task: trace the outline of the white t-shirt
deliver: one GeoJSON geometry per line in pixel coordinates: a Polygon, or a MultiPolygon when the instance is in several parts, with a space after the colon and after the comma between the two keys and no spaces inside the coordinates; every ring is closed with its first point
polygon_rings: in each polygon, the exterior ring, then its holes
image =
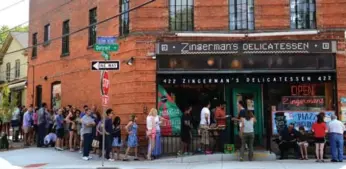
{"type": "Polygon", "coordinates": [[[153,116],[147,116],[146,121],[146,126],[148,131],[151,131],[153,127],[153,123],[152,119],[153,121],[153,116]]]}
{"type": "Polygon", "coordinates": [[[156,130],[157,132],[160,131],[160,119],[158,115],[155,117],[155,120],[156,130]]]}
{"type": "Polygon", "coordinates": [[[19,120],[20,116],[20,109],[19,108],[15,108],[14,112],[12,114],[12,120],[19,120]]]}
{"type": "Polygon", "coordinates": [[[345,126],[344,125],[341,121],[337,120],[333,120],[328,123],[328,127],[329,133],[332,133],[343,134],[345,130],[345,126]]]}
{"type": "Polygon", "coordinates": [[[210,112],[209,108],[205,107],[201,110],[201,112],[200,119],[201,117],[200,123],[201,125],[205,125],[210,124],[210,112]],[[206,119],[206,114],[208,117],[208,122],[206,119]]]}

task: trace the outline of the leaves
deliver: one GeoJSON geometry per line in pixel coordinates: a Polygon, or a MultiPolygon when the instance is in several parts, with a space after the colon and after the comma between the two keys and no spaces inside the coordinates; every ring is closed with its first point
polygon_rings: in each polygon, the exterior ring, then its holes
{"type": "Polygon", "coordinates": [[[3,44],[6,39],[6,36],[7,38],[9,32],[27,32],[29,30],[28,26],[21,26],[13,28],[9,28],[8,26],[4,25],[5,26],[0,26],[0,44],[3,44]]]}
{"type": "Polygon", "coordinates": [[[8,84],[6,84],[2,87],[1,91],[1,95],[2,101],[0,105],[0,118],[3,119],[4,122],[9,122],[10,118],[11,120],[12,113],[16,107],[17,101],[17,93],[14,93],[11,98],[12,98],[11,103],[10,100],[9,101],[11,93],[9,86],[8,88],[8,84]]]}

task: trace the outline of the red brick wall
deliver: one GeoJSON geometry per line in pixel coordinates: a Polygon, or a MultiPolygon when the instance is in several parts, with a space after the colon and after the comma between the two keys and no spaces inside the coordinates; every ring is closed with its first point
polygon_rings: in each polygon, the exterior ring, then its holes
{"type": "MultiPolygon", "coordinates": [[[[157,0],[156,2],[130,13],[130,28],[132,35],[119,39],[120,51],[112,54],[112,59],[118,59],[123,61],[135,56],[135,63],[132,67],[122,63],[120,72],[111,72],[111,87],[110,92],[112,108],[123,117],[123,121],[127,121],[130,113],[141,113],[144,105],[151,107],[155,106],[156,91],[155,80],[155,66],[156,62],[147,57],[148,52],[154,52],[154,44],[158,37],[168,30],[169,13],[168,6],[168,0],[157,0]]],[[[70,36],[70,55],[61,59],[61,40],[52,41],[49,46],[38,48],[38,57],[33,60],[29,59],[28,82],[28,104],[32,103],[33,88],[38,85],[43,85],[43,101],[50,105],[51,93],[51,83],[55,81],[61,81],[62,87],[62,105],[72,104],[80,107],[85,104],[95,104],[101,107],[99,73],[90,71],[90,61],[102,59],[99,53],[87,48],[88,38],[88,30],[70,36]],[[46,75],[48,80],[43,80],[46,75]],[[33,69],[35,74],[33,79],[33,69]]],[[[42,43],[44,25],[51,23],[51,38],[62,36],[62,24],[64,20],[70,19],[70,31],[72,32],[88,25],[88,11],[94,7],[98,6],[98,21],[102,20],[114,15],[118,14],[119,0],[74,0],[66,5],[62,5],[70,0],[53,1],[49,0],[31,0],[30,5],[30,36],[29,44],[32,44],[31,34],[38,32],[38,41],[42,43]]],[[[201,0],[195,0],[195,31],[228,31],[229,27],[228,10],[228,0],[215,0],[211,1],[201,0]]],[[[255,30],[289,29],[290,17],[288,1],[266,0],[255,0],[255,30]]],[[[317,0],[318,28],[338,28],[346,26],[346,22],[343,17],[346,0],[317,0]]],[[[343,42],[344,32],[330,32],[314,36],[299,36],[238,39],[232,38],[188,38],[166,37],[159,40],[172,41],[213,41],[218,40],[223,41],[260,40],[274,40],[287,39],[294,40],[335,39],[343,42]]],[[[338,87],[340,97],[346,95],[345,76],[345,54],[339,53],[337,57],[338,75],[339,80],[338,87]]],[[[98,36],[107,35],[118,35],[118,18],[98,26],[98,36]]],[[[133,0],[130,5],[131,9],[147,0],[133,0]]],[[[139,117],[142,122],[144,114],[139,117]]]]}

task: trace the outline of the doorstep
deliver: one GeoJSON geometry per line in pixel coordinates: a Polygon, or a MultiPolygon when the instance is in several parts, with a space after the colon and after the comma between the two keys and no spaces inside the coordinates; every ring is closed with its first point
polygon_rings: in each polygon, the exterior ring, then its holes
{"type": "MultiPolygon", "coordinates": [[[[198,155],[184,156],[172,158],[164,158],[156,160],[154,161],[163,162],[189,163],[200,162],[206,162],[225,161],[237,161],[239,160],[240,152],[238,151],[232,154],[222,154],[220,153],[204,155],[198,155]]],[[[254,154],[254,161],[275,161],[276,159],[276,154],[272,152],[266,151],[255,151],[254,154]]],[[[248,160],[247,156],[249,155],[246,151],[245,153],[245,157],[244,161],[248,160]]]]}

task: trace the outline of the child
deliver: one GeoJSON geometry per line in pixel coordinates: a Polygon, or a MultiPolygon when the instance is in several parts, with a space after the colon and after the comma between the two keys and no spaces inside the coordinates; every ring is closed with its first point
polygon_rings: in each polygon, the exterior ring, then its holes
{"type": "Polygon", "coordinates": [[[113,130],[112,134],[113,138],[112,147],[113,147],[112,151],[113,157],[114,160],[120,160],[120,148],[122,147],[121,132],[121,128],[120,124],[121,120],[120,117],[116,116],[113,122],[113,130]],[[115,150],[117,154],[117,159],[115,157],[115,150]]]}
{"type": "Polygon", "coordinates": [[[57,135],[51,131],[47,136],[45,136],[44,140],[44,144],[45,146],[49,146],[50,145],[52,147],[56,146],[55,145],[55,143],[57,139],[57,135]]]}
{"type": "Polygon", "coordinates": [[[300,148],[301,156],[300,160],[308,160],[307,149],[308,145],[307,138],[308,137],[305,131],[305,130],[304,126],[300,126],[299,129],[300,134],[298,138],[298,144],[300,148]]]}

